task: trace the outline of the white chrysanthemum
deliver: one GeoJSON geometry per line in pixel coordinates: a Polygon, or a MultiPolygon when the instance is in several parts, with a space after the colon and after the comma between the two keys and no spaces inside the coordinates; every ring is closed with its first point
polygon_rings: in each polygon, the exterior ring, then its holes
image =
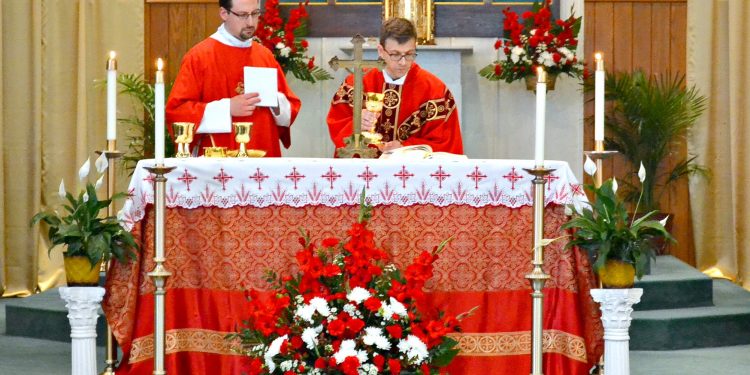
{"type": "Polygon", "coordinates": [[[280,42],[276,44],[275,48],[281,50],[286,47],[284,44],[285,43],[280,42]]]}
{"type": "Polygon", "coordinates": [[[321,325],[315,328],[311,327],[305,328],[302,333],[301,338],[306,345],[308,349],[313,350],[318,343],[318,335],[323,331],[323,326],[321,325]]]}
{"type": "Polygon", "coordinates": [[[340,345],[338,350],[333,356],[337,364],[341,364],[347,357],[352,356],[357,356],[357,352],[355,348],[356,344],[354,340],[343,340],[340,345]]]}
{"type": "Polygon", "coordinates": [[[383,334],[382,328],[376,327],[366,327],[365,330],[365,334],[362,338],[365,345],[371,346],[375,345],[378,349],[385,350],[390,350],[391,346],[389,341],[383,334]]]}
{"type": "Polygon", "coordinates": [[[273,361],[273,357],[280,353],[280,349],[283,342],[287,339],[287,335],[285,335],[275,339],[269,346],[264,356],[265,363],[271,373],[275,370],[276,366],[273,361]]]}
{"type": "Polygon", "coordinates": [[[371,295],[369,291],[363,288],[359,287],[356,287],[351,290],[347,296],[348,300],[356,303],[359,304],[371,297],[371,295]]]}
{"type": "Polygon", "coordinates": [[[409,335],[405,340],[400,340],[398,346],[399,351],[405,355],[408,359],[411,362],[418,365],[420,364],[428,357],[429,353],[427,347],[418,337],[413,335],[409,335]]]}
{"type": "Polygon", "coordinates": [[[514,63],[518,63],[520,56],[525,54],[525,50],[522,47],[518,46],[514,46],[511,50],[511,59],[514,63]]]}
{"type": "Polygon", "coordinates": [[[550,67],[555,65],[552,54],[548,53],[550,52],[545,51],[540,54],[537,60],[537,63],[550,67]]]}
{"type": "Polygon", "coordinates": [[[383,319],[387,321],[392,320],[392,316],[394,312],[391,307],[388,303],[382,303],[379,312],[383,319]]]}
{"type": "Polygon", "coordinates": [[[285,47],[281,49],[280,52],[279,52],[282,57],[288,57],[291,52],[291,48],[289,47],[285,47]]]}
{"type": "Polygon", "coordinates": [[[300,306],[299,306],[295,312],[295,315],[299,317],[301,319],[307,322],[311,323],[313,322],[312,317],[315,311],[315,307],[311,305],[305,304],[300,306]]]}
{"type": "Polygon", "coordinates": [[[103,153],[95,160],[95,165],[97,172],[101,174],[102,173],[107,169],[108,165],[108,160],[105,153],[103,153]]]}
{"type": "Polygon", "coordinates": [[[61,179],[61,182],[59,186],[58,194],[61,199],[65,199],[66,197],[66,191],[64,183],[64,179],[61,179]]]}
{"type": "Polygon", "coordinates": [[[87,159],[80,168],[78,172],[79,179],[80,181],[84,181],[88,175],[90,170],[90,161],[91,160],[87,159]]]}
{"type": "Polygon", "coordinates": [[[329,316],[330,314],[330,309],[325,299],[318,297],[314,297],[316,298],[311,299],[309,304],[321,315],[325,317],[329,316]]]}
{"type": "Polygon", "coordinates": [[[562,54],[566,59],[573,59],[575,56],[569,49],[565,47],[562,47],[558,49],[558,52],[562,54]]]}
{"type": "Polygon", "coordinates": [[[402,317],[406,317],[408,316],[408,312],[406,308],[403,304],[393,297],[390,297],[390,307],[393,312],[393,313],[397,314],[402,317]]]}

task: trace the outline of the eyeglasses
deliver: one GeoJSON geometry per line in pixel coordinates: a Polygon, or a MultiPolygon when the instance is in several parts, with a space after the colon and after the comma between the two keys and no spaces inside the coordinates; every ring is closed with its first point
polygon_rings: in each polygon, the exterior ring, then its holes
{"type": "Polygon", "coordinates": [[[260,10],[256,10],[250,13],[244,13],[240,14],[233,11],[225,8],[228,12],[232,14],[238,18],[243,21],[247,21],[251,16],[254,20],[260,17],[262,13],[260,10]]]}
{"type": "Polygon", "coordinates": [[[394,62],[399,62],[402,58],[406,61],[411,62],[415,60],[418,54],[416,53],[410,53],[402,54],[395,52],[390,52],[384,49],[385,51],[388,55],[390,60],[394,62]]]}

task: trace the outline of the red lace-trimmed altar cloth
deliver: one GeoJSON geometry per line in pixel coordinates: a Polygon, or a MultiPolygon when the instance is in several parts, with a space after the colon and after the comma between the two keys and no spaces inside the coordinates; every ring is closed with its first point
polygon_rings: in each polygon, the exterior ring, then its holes
{"type": "MultiPolygon", "coordinates": [[[[529,282],[523,277],[531,270],[532,210],[531,177],[522,170],[534,162],[513,160],[407,161],[322,159],[197,159],[168,159],[166,164],[178,167],[168,175],[166,225],[166,268],[173,274],[167,281],[167,372],[175,374],[241,374],[246,358],[234,354],[224,335],[235,330],[245,316],[245,292],[250,289],[267,290],[264,274],[268,269],[284,274],[296,272],[294,254],[300,249],[298,228],[305,228],[315,240],[342,236],[356,217],[360,189],[367,187],[367,198],[376,207],[371,225],[377,240],[399,266],[406,266],[421,250],[429,250],[449,236],[455,237],[436,263],[435,275],[428,285],[434,307],[457,314],[479,306],[477,313],[463,321],[464,332],[457,336],[462,351],[448,370],[452,374],[529,374],[530,365],[531,300],[529,282]]],[[[125,354],[118,374],[152,374],[153,364],[153,284],[147,273],[153,269],[153,178],[142,167],[154,161],[141,161],[128,188],[131,197],[120,214],[142,243],[143,253],[127,267],[115,263],[108,277],[104,308],[108,320],[125,354]]],[[[544,374],[585,374],[602,353],[602,330],[597,309],[588,292],[595,284],[586,256],[576,251],[563,251],[564,241],[558,241],[545,248],[545,269],[551,276],[544,289],[544,374]]],[[[559,226],[566,220],[562,206],[583,193],[565,162],[547,162],[555,170],[546,186],[545,237],[559,237],[559,226]]]]}

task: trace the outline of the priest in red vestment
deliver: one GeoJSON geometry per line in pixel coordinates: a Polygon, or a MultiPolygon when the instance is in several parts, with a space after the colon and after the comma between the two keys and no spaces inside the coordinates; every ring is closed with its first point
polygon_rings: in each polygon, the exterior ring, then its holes
{"type": "MultiPolygon", "coordinates": [[[[381,31],[378,54],[386,63],[384,70],[372,69],[363,76],[363,87],[365,92],[384,93],[383,108],[380,113],[374,113],[362,108],[362,131],[373,131],[382,135],[382,145],[378,147],[383,151],[410,145],[427,144],[435,151],[463,154],[463,150],[458,111],[454,97],[443,82],[435,76],[414,63],[416,56],[416,31],[414,25],[408,20],[401,18],[393,18],[384,22],[381,31]]],[[[327,119],[331,139],[337,148],[344,146],[344,139],[352,135],[353,129],[353,77],[351,74],[340,87],[333,98],[327,119]]]]}
{"type": "Polygon", "coordinates": [[[168,123],[179,122],[191,122],[196,125],[194,145],[200,143],[200,147],[211,146],[210,137],[219,146],[237,149],[232,122],[253,122],[248,149],[266,150],[267,156],[281,156],[279,141],[287,148],[291,145],[289,128],[298,114],[301,104],[300,100],[291,90],[279,65],[270,51],[259,43],[253,43],[252,38],[261,12],[259,0],[220,0],[220,16],[224,22],[213,35],[194,46],[185,56],[166,105],[166,119],[168,123]],[[257,93],[244,93],[244,66],[276,68],[277,72],[278,90],[278,107],[257,107],[260,100],[257,93]]]}

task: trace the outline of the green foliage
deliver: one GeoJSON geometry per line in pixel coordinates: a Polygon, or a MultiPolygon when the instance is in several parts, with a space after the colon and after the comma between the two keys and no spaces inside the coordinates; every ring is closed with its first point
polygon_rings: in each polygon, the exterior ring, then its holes
{"type": "MultiPolygon", "coordinates": [[[[607,149],[616,150],[628,161],[633,176],[642,162],[648,177],[642,184],[643,191],[642,206],[645,211],[658,209],[661,197],[671,183],[691,174],[707,175],[707,169],[695,162],[695,156],[691,156],[677,162],[674,167],[668,169],[668,160],[676,153],[677,147],[686,137],[706,108],[706,98],[700,95],[695,87],[685,88],[685,75],[650,77],[640,70],[632,72],[611,73],[606,76],[606,100],[612,104],[611,110],[607,111],[605,124],[610,135],[604,139],[607,149]]],[[[626,183],[627,189],[631,191],[626,196],[628,201],[632,203],[638,198],[637,187],[632,183],[626,183]]]]}
{"type": "Polygon", "coordinates": [[[575,212],[571,220],[562,225],[561,229],[574,229],[571,241],[567,244],[566,248],[577,246],[586,250],[594,261],[593,269],[598,272],[608,259],[620,260],[635,265],[637,278],[641,279],[649,257],[655,257],[655,245],[654,240],[661,237],[673,242],[673,238],[666,230],[661,222],[650,219],[657,211],[651,211],[638,218],[631,218],[624,200],[620,199],[613,188],[613,179],[604,182],[599,189],[589,184],[586,188],[593,193],[595,200],[576,213],[575,207],[570,206],[575,212]]]}
{"type": "MultiPolygon", "coordinates": [[[[155,109],[154,86],[145,80],[141,74],[120,74],[117,80],[121,89],[119,94],[124,94],[131,98],[136,113],[142,112],[142,116],[135,115],[125,118],[119,118],[117,122],[128,126],[129,130],[127,137],[128,149],[123,158],[126,169],[132,172],[140,159],[154,158],[154,113],[155,109]]],[[[174,144],[168,131],[165,128],[165,155],[170,156],[175,154],[174,144]]],[[[168,82],[165,86],[165,97],[169,96],[172,84],[168,82]]]]}
{"type": "Polygon", "coordinates": [[[86,256],[89,260],[92,267],[100,261],[106,261],[113,257],[122,262],[127,262],[128,258],[135,259],[137,246],[131,233],[125,230],[115,216],[100,218],[100,213],[108,207],[114,200],[125,197],[125,193],[119,193],[107,200],[98,200],[96,193],[96,189],[91,183],[87,183],[85,189],[80,191],[77,197],[67,192],[62,207],[65,213],[61,214],[57,211],[43,211],[36,214],[31,221],[32,226],[41,222],[46,223],[49,228],[47,234],[51,244],[48,252],[58,245],[67,245],[67,249],[64,253],[65,256],[86,256]]]}

